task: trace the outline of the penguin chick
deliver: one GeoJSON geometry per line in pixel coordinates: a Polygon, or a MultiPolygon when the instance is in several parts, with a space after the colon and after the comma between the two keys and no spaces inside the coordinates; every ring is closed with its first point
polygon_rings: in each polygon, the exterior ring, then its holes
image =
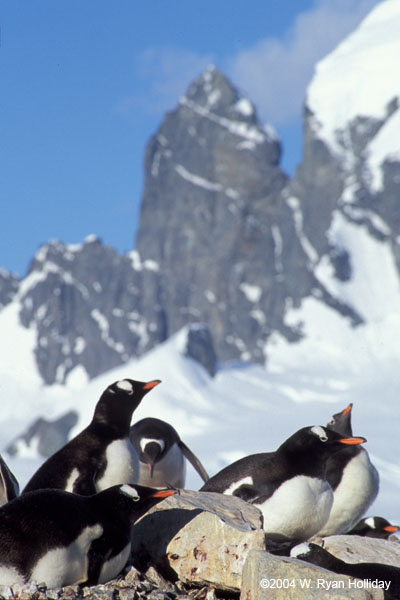
{"type": "MultiPolygon", "coordinates": [[[[328,521],[317,534],[321,536],[346,533],[355,525],[375,499],[379,490],[379,474],[370,460],[368,452],[360,446],[347,446],[327,460],[327,479],[334,491],[334,501],[328,521]]],[[[351,416],[353,404],[349,404],[343,411],[334,415],[326,428],[347,436],[352,436],[351,416]]]]}
{"type": "Polygon", "coordinates": [[[95,585],[103,583],[117,576],[127,563],[131,548],[131,525],[151,507],[176,492],[172,490],[160,490],[125,484],[114,486],[92,496],[81,496],[60,490],[38,490],[24,494],[0,508],[0,585],[24,584],[31,581],[43,582],[50,588],[79,584],[95,585]]]}
{"type": "Polygon", "coordinates": [[[369,517],[361,519],[355,526],[355,527],[346,534],[351,535],[356,535],[375,538],[388,539],[393,534],[399,531],[399,526],[393,525],[384,518],[376,516],[374,517],[369,517]]]}
{"type": "Polygon", "coordinates": [[[79,434],[46,461],[32,477],[25,487],[22,493],[49,488],[60,489],[83,495],[90,495],[114,485],[125,483],[136,483],[139,475],[139,459],[129,439],[129,430],[132,414],[146,394],[161,381],[140,382],[128,379],[123,379],[112,384],[102,394],[95,408],[91,423],[79,434]]]}
{"type": "Polygon", "coordinates": [[[348,563],[336,557],[320,546],[312,543],[302,543],[291,549],[290,556],[329,570],[335,573],[345,575],[364,580],[377,580],[386,584],[387,588],[383,597],[388,600],[398,600],[400,597],[400,568],[381,563],[348,563]]]}
{"type": "Polygon", "coordinates": [[[309,426],[301,429],[291,436],[274,452],[257,454],[245,457],[226,467],[214,476],[200,490],[236,495],[260,508],[264,518],[264,530],[269,538],[276,541],[296,540],[301,541],[312,537],[327,522],[333,501],[333,492],[325,477],[325,468],[328,457],[345,445],[357,445],[366,441],[365,438],[346,437],[320,426],[309,426]]]}
{"type": "Polygon", "coordinates": [[[4,460],[0,454],[0,506],[2,506],[19,495],[19,486],[18,482],[16,478],[11,471],[4,460]]]}
{"type": "Polygon", "coordinates": [[[205,482],[209,479],[208,475],[200,461],[180,438],[177,432],[168,422],[155,418],[144,418],[130,427],[130,439],[139,456],[140,466],[139,484],[154,487],[164,487],[168,485],[179,488],[184,488],[185,484],[186,468],[185,458],[189,461],[205,482]]]}

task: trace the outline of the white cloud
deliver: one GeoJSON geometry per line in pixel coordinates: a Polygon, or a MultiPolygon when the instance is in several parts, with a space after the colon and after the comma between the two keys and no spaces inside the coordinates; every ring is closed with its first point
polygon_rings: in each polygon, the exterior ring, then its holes
{"type": "Polygon", "coordinates": [[[248,94],[257,107],[262,118],[276,126],[289,125],[300,118],[307,88],[313,74],[315,64],[328,53],[355,28],[365,15],[377,4],[377,0],[318,0],[312,9],[298,15],[294,23],[281,39],[270,37],[260,41],[252,47],[239,53],[231,59],[226,69],[233,82],[248,94]]]}

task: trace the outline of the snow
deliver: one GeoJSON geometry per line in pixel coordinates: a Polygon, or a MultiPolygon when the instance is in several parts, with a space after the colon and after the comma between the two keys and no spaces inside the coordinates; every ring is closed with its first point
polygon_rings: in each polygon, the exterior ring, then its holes
{"type": "Polygon", "coordinates": [[[183,166],[179,164],[175,166],[175,171],[184,179],[196,186],[198,186],[209,191],[221,191],[222,185],[219,183],[212,182],[198,175],[194,174],[190,172],[183,166]]]}
{"type": "Polygon", "coordinates": [[[262,294],[262,290],[259,286],[253,285],[248,284],[243,282],[239,285],[239,289],[243,292],[249,302],[253,303],[257,303],[260,299],[262,294]]]}
{"type": "Polygon", "coordinates": [[[252,116],[254,113],[254,108],[251,102],[246,98],[242,98],[237,101],[237,102],[234,107],[236,111],[242,114],[247,117],[252,116]]]}
{"type": "Polygon", "coordinates": [[[225,117],[222,117],[212,112],[206,107],[201,106],[185,97],[180,100],[181,105],[186,107],[202,117],[206,118],[226,129],[232,134],[252,141],[256,144],[260,144],[265,142],[267,138],[267,134],[262,132],[257,126],[249,124],[245,122],[232,120],[225,117]]]}
{"type": "MultiPolygon", "coordinates": [[[[396,0],[387,0],[378,4],[362,22],[358,28],[350,35],[330,54],[317,64],[314,77],[308,89],[306,102],[308,107],[314,114],[314,127],[317,134],[345,162],[350,159],[339,140],[339,136],[346,139],[348,126],[355,117],[360,116],[387,121],[367,151],[367,162],[370,172],[372,189],[377,192],[382,186],[381,165],[386,158],[400,160],[400,115],[396,112],[389,116],[388,107],[393,100],[400,97],[400,72],[398,60],[400,53],[400,3],[396,0]]],[[[350,143],[344,143],[350,147],[350,143]]]]}
{"type": "Polygon", "coordinates": [[[305,234],[303,230],[303,215],[302,213],[299,199],[293,196],[291,196],[286,199],[287,204],[291,209],[293,213],[295,228],[300,242],[304,251],[308,258],[310,266],[315,265],[318,261],[318,254],[305,234]]]}

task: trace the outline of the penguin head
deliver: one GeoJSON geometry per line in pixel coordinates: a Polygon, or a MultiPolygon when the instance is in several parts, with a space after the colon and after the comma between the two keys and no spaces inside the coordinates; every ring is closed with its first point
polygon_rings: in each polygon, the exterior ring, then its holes
{"type": "Polygon", "coordinates": [[[363,519],[358,523],[357,527],[363,529],[368,537],[372,537],[388,539],[391,535],[398,532],[400,528],[396,525],[392,525],[389,521],[384,518],[375,516],[376,517],[368,517],[363,519]]]}
{"type": "Polygon", "coordinates": [[[295,558],[329,569],[337,559],[321,546],[313,543],[304,542],[293,547],[290,551],[290,557],[295,558]]]}
{"type": "Polygon", "coordinates": [[[147,465],[151,477],[152,477],[155,464],[165,456],[174,443],[178,443],[180,440],[179,436],[175,429],[168,423],[159,419],[153,418],[145,418],[131,426],[129,435],[130,439],[138,454],[141,462],[147,465]]]}
{"type": "Polygon", "coordinates": [[[346,437],[323,426],[310,426],[302,428],[285,441],[278,450],[289,453],[294,454],[300,458],[302,454],[307,457],[312,457],[316,460],[319,458],[325,460],[330,454],[338,451],[349,445],[358,445],[367,441],[362,437],[346,437]]]}
{"type": "Polygon", "coordinates": [[[147,382],[136,381],[131,379],[122,379],[108,386],[101,396],[95,408],[92,423],[105,425],[112,429],[118,437],[128,436],[130,424],[133,412],[138,406],[145,395],[162,381],[154,380],[147,382]]]}
{"type": "Polygon", "coordinates": [[[164,489],[156,489],[135,484],[123,484],[114,486],[96,494],[97,497],[102,496],[102,501],[107,501],[111,511],[118,510],[128,513],[131,520],[135,521],[145,514],[151,508],[166,498],[176,494],[177,490],[172,488],[164,489]]]}
{"type": "Polygon", "coordinates": [[[340,412],[333,415],[332,418],[327,425],[327,428],[347,436],[352,436],[352,432],[351,417],[353,404],[351,402],[347,407],[340,412]]]}

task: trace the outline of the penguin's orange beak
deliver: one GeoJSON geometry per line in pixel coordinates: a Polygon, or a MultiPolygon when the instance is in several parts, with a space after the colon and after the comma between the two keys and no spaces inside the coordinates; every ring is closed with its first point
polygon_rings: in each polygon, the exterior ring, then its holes
{"type": "Polygon", "coordinates": [[[351,402],[342,412],[342,416],[343,416],[349,413],[350,412],[351,412],[353,404],[351,402]]]}
{"type": "Polygon", "coordinates": [[[348,445],[358,445],[366,442],[367,441],[366,438],[360,437],[350,437],[346,438],[343,438],[338,440],[340,443],[348,445]]]}
{"type": "Polygon", "coordinates": [[[386,531],[392,533],[394,533],[398,531],[400,527],[392,525],[388,525],[383,528],[385,532],[386,531]]]}
{"type": "Polygon", "coordinates": [[[166,489],[164,490],[160,490],[155,492],[152,496],[152,497],[159,498],[165,498],[173,495],[177,493],[177,490],[171,489],[166,489]]]}
{"type": "Polygon", "coordinates": [[[144,384],[142,389],[147,390],[154,388],[156,386],[161,383],[161,380],[154,380],[149,382],[148,381],[145,385],[144,384]]]}

